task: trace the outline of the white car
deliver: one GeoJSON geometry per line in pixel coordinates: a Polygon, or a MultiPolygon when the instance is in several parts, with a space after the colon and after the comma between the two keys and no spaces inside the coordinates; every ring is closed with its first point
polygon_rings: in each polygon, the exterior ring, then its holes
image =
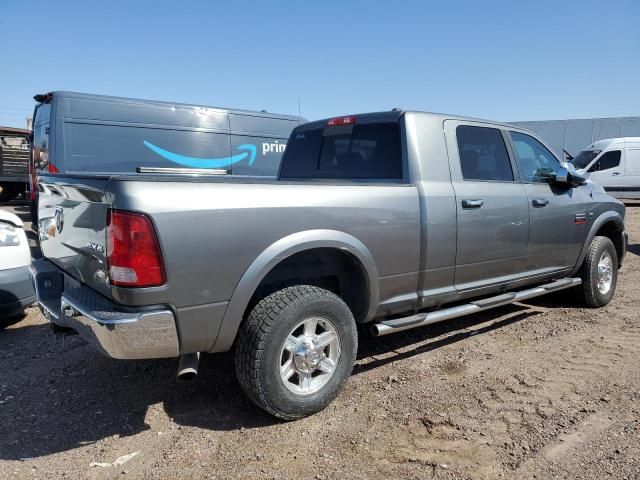
{"type": "Polygon", "coordinates": [[[0,322],[10,319],[22,313],[25,307],[35,302],[35,294],[32,280],[30,275],[29,266],[31,262],[31,255],[26,235],[23,229],[24,224],[17,215],[0,208],[0,322]]]}

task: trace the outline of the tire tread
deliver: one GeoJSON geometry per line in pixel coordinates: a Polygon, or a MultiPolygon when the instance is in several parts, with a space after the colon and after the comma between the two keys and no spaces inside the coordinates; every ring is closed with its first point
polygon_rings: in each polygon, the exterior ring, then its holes
{"type": "Polygon", "coordinates": [[[257,303],[239,329],[235,358],[237,378],[243,390],[250,400],[271,414],[281,419],[290,420],[306,416],[305,413],[295,414],[281,411],[267,399],[262,379],[263,357],[268,335],[275,326],[287,308],[293,305],[300,300],[312,297],[324,297],[342,302],[341,298],[331,292],[320,288],[308,285],[297,285],[285,288],[265,297],[257,303]]]}
{"type": "MultiPolygon", "coordinates": [[[[592,272],[594,267],[598,262],[603,250],[609,248],[613,254],[612,256],[613,268],[617,268],[617,255],[612,242],[608,237],[600,236],[595,236],[590,245],[580,270],[579,275],[583,282],[580,289],[580,300],[589,307],[593,308],[602,307],[603,303],[599,297],[599,293],[596,286],[593,281],[594,280],[592,272]]],[[[615,289],[615,282],[611,287],[615,289]]]]}

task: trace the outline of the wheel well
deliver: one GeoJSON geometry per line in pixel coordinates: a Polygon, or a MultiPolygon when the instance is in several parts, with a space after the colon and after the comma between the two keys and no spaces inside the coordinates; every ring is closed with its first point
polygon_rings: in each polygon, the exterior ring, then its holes
{"type": "Polygon", "coordinates": [[[625,252],[623,251],[624,247],[623,239],[621,234],[622,232],[622,227],[616,222],[610,221],[602,225],[596,234],[596,236],[602,236],[606,237],[610,239],[614,245],[617,253],[618,258],[621,259],[625,252]]]}
{"type": "Polygon", "coordinates": [[[333,248],[316,248],[297,253],[284,259],[273,268],[260,283],[253,295],[244,313],[243,319],[261,299],[276,291],[289,286],[303,284],[316,286],[330,291],[342,298],[349,307],[358,323],[363,321],[366,315],[369,301],[368,282],[364,268],[360,261],[350,253],[333,248]]]}

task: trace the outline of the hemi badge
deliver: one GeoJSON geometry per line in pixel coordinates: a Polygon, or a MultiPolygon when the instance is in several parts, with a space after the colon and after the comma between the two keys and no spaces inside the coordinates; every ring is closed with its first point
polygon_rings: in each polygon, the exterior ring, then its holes
{"type": "Polygon", "coordinates": [[[575,224],[578,225],[586,224],[587,223],[586,214],[584,213],[580,213],[575,215],[575,224]]]}

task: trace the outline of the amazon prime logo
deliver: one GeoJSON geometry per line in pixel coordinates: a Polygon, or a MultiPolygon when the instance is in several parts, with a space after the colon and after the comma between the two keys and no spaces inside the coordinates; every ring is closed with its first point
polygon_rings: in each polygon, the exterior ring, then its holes
{"type": "MultiPolygon", "coordinates": [[[[192,157],[172,152],[164,149],[144,139],[143,143],[146,147],[155,153],[170,161],[186,167],[202,169],[212,169],[227,168],[239,162],[247,160],[249,165],[253,165],[256,158],[257,150],[257,146],[253,144],[241,144],[234,148],[239,152],[228,157],[214,158],[208,158],[192,157]]],[[[262,156],[272,153],[283,154],[287,145],[276,140],[272,143],[264,142],[261,145],[262,156]]]]}
{"type": "Polygon", "coordinates": [[[255,145],[251,144],[243,144],[235,147],[240,153],[227,157],[219,158],[201,158],[182,155],[163,149],[145,140],[143,142],[145,146],[157,154],[175,163],[192,168],[196,168],[215,169],[228,167],[243,160],[248,159],[249,165],[252,165],[255,159],[257,149],[255,145]]]}

